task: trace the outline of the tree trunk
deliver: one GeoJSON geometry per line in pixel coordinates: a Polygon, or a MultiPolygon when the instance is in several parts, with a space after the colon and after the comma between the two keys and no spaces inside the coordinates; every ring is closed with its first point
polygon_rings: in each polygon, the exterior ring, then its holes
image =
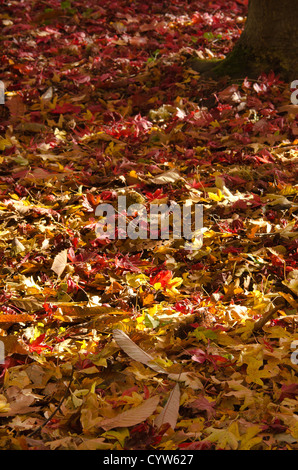
{"type": "Polygon", "coordinates": [[[298,17],[298,0],[250,0],[249,4],[247,21],[243,32],[231,53],[223,60],[204,64],[196,59],[192,65],[194,69],[215,77],[226,75],[233,77],[242,78],[246,76],[253,78],[259,76],[261,72],[269,73],[272,69],[275,73],[279,73],[286,80],[298,79],[298,29],[297,25],[298,17]]]}

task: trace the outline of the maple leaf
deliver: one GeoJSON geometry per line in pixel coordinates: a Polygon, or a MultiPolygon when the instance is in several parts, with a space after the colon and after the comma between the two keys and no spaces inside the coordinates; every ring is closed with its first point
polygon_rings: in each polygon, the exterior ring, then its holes
{"type": "Polygon", "coordinates": [[[43,342],[44,339],[46,335],[45,333],[40,335],[38,337],[29,344],[29,350],[33,352],[37,352],[39,355],[43,350],[47,349],[52,348],[43,342]]]}
{"type": "Polygon", "coordinates": [[[255,437],[262,431],[262,426],[254,425],[252,424],[247,430],[246,434],[241,435],[241,443],[239,449],[240,450],[249,450],[255,446],[256,446],[261,443],[263,439],[262,436],[255,437]]]}
{"type": "Polygon", "coordinates": [[[205,430],[210,433],[207,438],[202,441],[212,442],[216,443],[218,448],[223,449],[227,449],[234,450],[238,449],[240,440],[241,438],[239,432],[237,423],[233,423],[226,429],[218,429],[210,427],[205,430]]]}

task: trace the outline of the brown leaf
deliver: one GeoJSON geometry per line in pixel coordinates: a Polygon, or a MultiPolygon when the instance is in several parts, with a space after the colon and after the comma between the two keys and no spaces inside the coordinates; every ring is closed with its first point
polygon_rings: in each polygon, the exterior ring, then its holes
{"type": "Polygon", "coordinates": [[[157,417],[154,422],[155,426],[159,428],[164,424],[168,423],[174,431],[177,421],[179,415],[180,395],[180,388],[178,382],[173,389],[165,406],[161,413],[157,417]]]}
{"type": "Polygon", "coordinates": [[[4,345],[4,347],[5,355],[10,354],[28,354],[28,350],[20,343],[17,336],[13,335],[9,335],[7,336],[3,336],[1,337],[1,341],[4,345]]]}
{"type": "Polygon", "coordinates": [[[25,105],[21,97],[17,95],[15,95],[6,102],[6,105],[9,109],[11,118],[9,119],[13,122],[16,122],[19,118],[23,117],[25,113],[25,105]]]}
{"type": "Polygon", "coordinates": [[[157,406],[159,401],[159,397],[155,396],[147,400],[142,404],[136,407],[126,411],[113,418],[106,419],[100,422],[99,425],[102,428],[107,431],[114,428],[119,427],[126,427],[133,426],[142,422],[152,415],[155,410],[157,406]]]}

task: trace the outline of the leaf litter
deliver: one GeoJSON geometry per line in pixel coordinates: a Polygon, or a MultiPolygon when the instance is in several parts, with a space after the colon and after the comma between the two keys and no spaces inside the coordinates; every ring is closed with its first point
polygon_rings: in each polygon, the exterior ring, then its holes
{"type": "Polygon", "coordinates": [[[253,80],[244,78],[234,85],[224,78],[217,82],[204,79],[186,65],[189,57],[222,58],[233,48],[243,26],[247,2],[171,2],[165,11],[160,2],[92,1],[62,2],[60,8],[52,2],[11,2],[1,7],[2,51],[1,80],[5,83],[6,100],[0,111],[0,242],[1,262],[0,285],[0,328],[5,357],[0,366],[0,449],[111,449],[201,450],[206,449],[260,450],[297,449],[298,432],[297,415],[297,231],[297,154],[298,150],[296,108],[290,105],[290,86],[272,73],[253,80]],[[203,244],[195,252],[186,251],[180,240],[97,239],[95,209],[101,202],[116,206],[118,195],[126,196],[128,204],[139,203],[149,208],[150,203],[202,203],[204,210],[203,244]]]}

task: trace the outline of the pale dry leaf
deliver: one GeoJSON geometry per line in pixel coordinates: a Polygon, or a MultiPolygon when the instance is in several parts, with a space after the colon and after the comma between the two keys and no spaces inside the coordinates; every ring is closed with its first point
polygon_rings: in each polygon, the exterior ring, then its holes
{"type": "Polygon", "coordinates": [[[12,246],[13,246],[16,253],[20,253],[25,251],[25,246],[15,237],[12,242],[12,246]]]}
{"type": "Polygon", "coordinates": [[[51,269],[60,277],[64,270],[67,264],[67,249],[61,251],[54,259],[51,269]]]}
{"type": "Polygon", "coordinates": [[[168,423],[174,431],[176,426],[179,414],[180,396],[180,388],[178,382],[171,392],[168,400],[161,413],[157,417],[154,422],[155,426],[159,428],[164,424],[168,423]]]}
{"type": "Polygon", "coordinates": [[[85,438],[87,439],[83,439],[82,443],[78,445],[78,450],[107,450],[111,449],[111,444],[106,442],[107,441],[103,438],[85,438]]]}
{"type": "Polygon", "coordinates": [[[188,386],[194,390],[201,390],[204,388],[203,384],[197,374],[190,372],[183,372],[179,374],[174,374],[172,373],[168,375],[168,378],[174,381],[180,382],[184,382],[186,386],[188,386]]]}
{"type": "Polygon", "coordinates": [[[165,184],[174,183],[182,179],[181,175],[176,171],[174,170],[169,170],[155,177],[150,179],[150,182],[154,184],[159,185],[165,184]]]}
{"type": "Polygon", "coordinates": [[[291,271],[289,275],[287,280],[282,281],[282,283],[288,287],[294,294],[298,295],[298,269],[293,269],[295,270],[291,271]]]}
{"type": "Polygon", "coordinates": [[[49,87],[46,91],[41,97],[41,100],[44,101],[48,101],[52,99],[53,95],[53,88],[51,87],[49,87]]]}
{"type": "Polygon", "coordinates": [[[115,329],[113,332],[113,336],[119,347],[130,357],[136,361],[140,362],[146,365],[152,369],[159,373],[168,373],[165,370],[156,364],[154,364],[154,358],[143,350],[138,346],[130,339],[128,335],[121,330],[115,329]]]}
{"type": "Polygon", "coordinates": [[[153,414],[157,406],[159,401],[159,397],[155,396],[147,400],[142,404],[136,407],[126,411],[113,418],[105,419],[99,423],[100,427],[107,431],[114,428],[121,427],[126,427],[133,426],[140,423],[144,421],[153,414]]]}

